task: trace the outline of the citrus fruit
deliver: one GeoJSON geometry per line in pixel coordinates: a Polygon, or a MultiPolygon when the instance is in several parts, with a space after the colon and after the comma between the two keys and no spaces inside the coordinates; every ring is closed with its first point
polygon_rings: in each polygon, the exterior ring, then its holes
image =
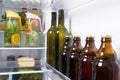
{"type": "Polygon", "coordinates": [[[32,34],[32,29],[33,28],[29,27],[25,30],[25,34],[32,34]]]}
{"type": "Polygon", "coordinates": [[[19,44],[20,42],[20,34],[16,33],[12,35],[11,38],[11,43],[14,44],[19,44]]]}
{"type": "Polygon", "coordinates": [[[32,19],[34,20],[30,20],[32,21],[30,22],[32,27],[40,26],[39,25],[39,21],[35,19],[32,19]]]}

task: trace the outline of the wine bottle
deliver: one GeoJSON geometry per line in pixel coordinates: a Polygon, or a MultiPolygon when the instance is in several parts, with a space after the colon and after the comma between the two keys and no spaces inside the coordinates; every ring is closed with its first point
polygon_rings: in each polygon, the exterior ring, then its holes
{"type": "Polygon", "coordinates": [[[56,29],[56,12],[52,12],[51,15],[52,16],[51,19],[51,26],[47,33],[47,60],[48,64],[51,64],[49,65],[54,66],[54,58],[55,50],[54,52],[55,48],[54,50],[55,46],[55,37],[56,31],[55,33],[56,29]]]}
{"type": "Polygon", "coordinates": [[[64,25],[64,10],[62,9],[61,8],[58,12],[59,15],[57,16],[59,16],[58,21],[58,27],[56,31],[56,35],[55,46],[55,68],[59,70],[60,62],[59,64],[60,60],[59,62],[60,58],[59,60],[60,52],[62,51],[64,42],[65,41],[65,37],[68,32],[64,25]]]}

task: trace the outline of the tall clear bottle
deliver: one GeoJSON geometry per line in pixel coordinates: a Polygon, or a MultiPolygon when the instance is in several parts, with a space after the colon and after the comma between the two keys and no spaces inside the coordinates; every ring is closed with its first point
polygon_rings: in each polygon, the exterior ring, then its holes
{"type": "Polygon", "coordinates": [[[116,53],[113,48],[111,43],[112,39],[111,41],[111,36],[109,35],[105,36],[104,35],[101,39],[101,45],[99,49],[96,54],[96,59],[93,64],[93,73],[92,80],[120,80],[118,79],[119,75],[119,70],[117,60],[116,53]]]}
{"type": "Polygon", "coordinates": [[[52,66],[54,66],[54,61],[55,47],[55,41],[56,27],[56,15],[57,17],[56,12],[52,12],[51,15],[52,16],[51,19],[51,26],[47,33],[47,62],[52,66]]]}
{"type": "Polygon", "coordinates": [[[60,54],[60,53],[62,50],[65,39],[65,37],[68,32],[64,25],[64,10],[62,9],[61,8],[58,12],[59,15],[57,16],[59,17],[58,20],[58,27],[56,31],[56,35],[55,46],[55,68],[59,70],[60,62],[59,64],[60,60],[59,62],[60,58],[59,60],[60,54]]]}
{"type": "Polygon", "coordinates": [[[65,38],[64,47],[63,45],[63,50],[61,51],[60,58],[60,71],[65,75],[66,75],[67,63],[67,56],[70,51],[70,49],[72,45],[72,36],[71,35],[67,35],[65,38]]]}
{"type": "Polygon", "coordinates": [[[92,68],[93,62],[95,59],[97,49],[95,45],[95,43],[94,36],[87,36],[86,38],[86,42],[85,46],[82,51],[82,53],[81,51],[82,57],[80,59],[80,64],[81,64],[80,68],[81,74],[81,80],[92,80],[92,68]]]}
{"type": "Polygon", "coordinates": [[[81,44],[81,40],[80,36],[74,36],[73,44],[71,49],[67,56],[67,76],[72,80],[78,80],[78,76],[79,66],[79,56],[82,49],[83,48],[81,44]]]}

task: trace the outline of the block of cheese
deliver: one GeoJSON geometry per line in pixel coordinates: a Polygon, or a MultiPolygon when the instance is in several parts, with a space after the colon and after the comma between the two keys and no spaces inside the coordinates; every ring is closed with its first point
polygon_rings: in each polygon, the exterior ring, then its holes
{"type": "Polygon", "coordinates": [[[35,62],[34,58],[25,57],[21,57],[17,59],[18,61],[19,68],[20,67],[34,67],[35,66],[35,62]]]}

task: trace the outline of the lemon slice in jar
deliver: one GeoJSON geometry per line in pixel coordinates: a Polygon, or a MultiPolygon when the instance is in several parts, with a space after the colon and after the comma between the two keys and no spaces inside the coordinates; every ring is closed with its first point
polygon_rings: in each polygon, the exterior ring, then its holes
{"type": "Polygon", "coordinates": [[[11,38],[11,43],[14,44],[19,44],[20,42],[20,34],[16,33],[12,35],[11,38]]]}

